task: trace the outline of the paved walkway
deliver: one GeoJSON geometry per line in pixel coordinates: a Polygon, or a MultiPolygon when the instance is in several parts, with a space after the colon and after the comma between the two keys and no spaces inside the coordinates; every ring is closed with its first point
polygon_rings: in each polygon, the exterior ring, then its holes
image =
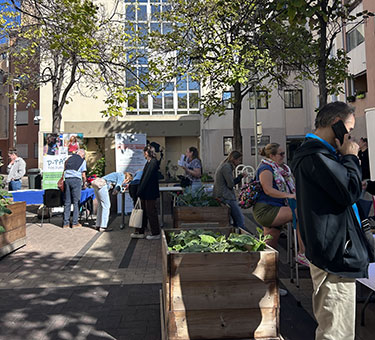
{"type": "MultiPolygon", "coordinates": [[[[91,339],[155,340],[160,338],[159,290],[162,286],[160,241],[130,240],[130,229],[119,230],[120,217],[116,217],[112,222],[113,232],[99,233],[88,227],[69,229],[61,229],[61,216],[53,217],[50,223],[44,223],[43,228],[32,213],[28,213],[27,233],[28,237],[26,246],[0,260],[0,340],[91,339]]],[[[314,340],[315,322],[311,316],[311,284],[307,270],[302,271],[301,288],[297,289],[294,284],[290,283],[288,269],[283,263],[286,257],[284,249],[280,249],[281,264],[280,269],[281,282],[291,293],[281,299],[281,332],[286,340],[314,340]]],[[[247,217],[246,222],[249,228],[254,227],[253,223],[247,217]]],[[[167,225],[171,226],[171,221],[167,219],[167,225]]]]}

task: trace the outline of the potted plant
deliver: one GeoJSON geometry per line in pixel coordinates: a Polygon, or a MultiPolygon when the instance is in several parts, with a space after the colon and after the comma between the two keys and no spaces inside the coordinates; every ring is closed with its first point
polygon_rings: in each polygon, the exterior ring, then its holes
{"type": "Polygon", "coordinates": [[[26,202],[13,202],[11,196],[12,196],[7,190],[3,189],[3,177],[0,175],[0,257],[5,255],[25,245],[26,243],[26,202]]]}
{"type": "Polygon", "coordinates": [[[356,94],[356,98],[359,99],[364,99],[366,95],[367,94],[363,91],[358,91],[356,94]]]}
{"type": "Polygon", "coordinates": [[[281,340],[279,321],[280,304],[278,288],[278,252],[265,244],[266,237],[260,233],[258,239],[246,232],[235,233],[234,228],[191,230],[162,229],[162,264],[163,282],[161,296],[161,322],[163,339],[175,340],[190,339],[277,339],[281,340]]]}
{"type": "Polygon", "coordinates": [[[217,225],[221,227],[225,227],[229,225],[229,209],[226,205],[222,205],[219,201],[215,199],[204,191],[204,187],[202,187],[194,193],[189,186],[187,187],[182,194],[174,194],[175,198],[175,205],[173,211],[174,227],[177,228],[181,227],[183,223],[187,224],[208,223],[217,225]]]}

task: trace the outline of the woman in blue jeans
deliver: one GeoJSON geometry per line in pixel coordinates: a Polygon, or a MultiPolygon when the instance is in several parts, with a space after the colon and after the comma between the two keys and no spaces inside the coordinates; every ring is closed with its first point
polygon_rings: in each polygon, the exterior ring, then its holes
{"type": "Polygon", "coordinates": [[[102,177],[106,182],[105,186],[99,189],[94,189],[96,198],[98,202],[96,225],[97,231],[112,231],[112,228],[108,228],[108,224],[110,212],[110,203],[109,190],[113,189],[113,193],[114,195],[121,191],[122,186],[126,185],[130,180],[131,182],[131,177],[126,176],[126,173],[118,172],[113,172],[103,177],[102,177]]]}
{"type": "Polygon", "coordinates": [[[235,167],[241,164],[242,158],[242,153],[236,151],[232,151],[224,161],[220,164],[215,173],[214,181],[213,196],[219,199],[231,207],[231,215],[235,226],[246,230],[244,222],[244,217],[240,209],[234,190],[234,186],[240,182],[242,178],[247,176],[246,172],[234,178],[233,174],[235,167]]]}

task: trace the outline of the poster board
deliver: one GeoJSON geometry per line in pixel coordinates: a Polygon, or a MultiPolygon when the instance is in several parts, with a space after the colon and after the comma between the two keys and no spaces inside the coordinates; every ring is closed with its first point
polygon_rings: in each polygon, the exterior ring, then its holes
{"type": "Polygon", "coordinates": [[[57,182],[61,178],[66,159],[80,148],[83,142],[83,134],[81,133],[70,134],[54,133],[43,133],[43,176],[42,185],[43,189],[57,189],[57,182]]]}
{"type": "MultiPolygon", "coordinates": [[[[146,162],[144,157],[143,150],[147,143],[147,139],[146,134],[120,133],[115,135],[115,150],[116,168],[116,172],[124,172],[126,171],[131,173],[134,175],[136,171],[143,169],[146,162]]],[[[125,213],[129,213],[133,208],[133,202],[129,194],[127,192],[125,195],[125,213]]],[[[117,195],[117,201],[118,213],[121,213],[122,200],[121,195],[117,195]]]]}

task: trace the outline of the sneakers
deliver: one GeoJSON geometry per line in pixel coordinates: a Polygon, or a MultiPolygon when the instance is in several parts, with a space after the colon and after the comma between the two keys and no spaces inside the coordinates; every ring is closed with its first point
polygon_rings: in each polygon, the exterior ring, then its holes
{"type": "Polygon", "coordinates": [[[305,266],[309,267],[309,263],[310,264],[304,253],[298,253],[296,258],[295,261],[300,264],[305,266]]]}
{"type": "Polygon", "coordinates": [[[156,240],[160,239],[161,235],[160,237],[160,234],[156,235],[150,235],[146,236],[146,239],[149,240],[156,240]]]}
{"type": "Polygon", "coordinates": [[[145,234],[141,233],[133,233],[130,235],[132,239],[141,239],[145,238],[145,234]]]}
{"type": "Polygon", "coordinates": [[[108,228],[96,227],[96,230],[100,232],[108,232],[113,231],[113,228],[107,227],[108,228]]]}
{"type": "Polygon", "coordinates": [[[62,229],[63,228],[70,228],[70,225],[68,223],[67,225],[63,225],[62,229]]]}
{"type": "Polygon", "coordinates": [[[288,293],[288,291],[284,289],[280,288],[279,289],[279,293],[281,297],[283,297],[287,295],[288,293]]]}
{"type": "Polygon", "coordinates": [[[83,226],[79,223],[72,225],[72,228],[78,227],[82,227],[83,226]]]}

